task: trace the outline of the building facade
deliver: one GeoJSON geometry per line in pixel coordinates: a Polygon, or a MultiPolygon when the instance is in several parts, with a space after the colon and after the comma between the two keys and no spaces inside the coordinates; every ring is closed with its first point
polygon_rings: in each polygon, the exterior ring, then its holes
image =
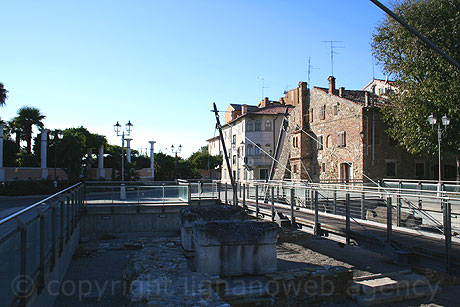
{"type": "Polygon", "coordinates": [[[235,180],[245,182],[251,180],[267,180],[269,177],[275,151],[275,147],[278,141],[281,126],[286,109],[291,110],[293,106],[283,104],[278,102],[270,101],[266,98],[257,106],[239,105],[231,104],[227,110],[226,115],[236,111],[240,113],[233,117],[229,117],[230,120],[224,124],[222,128],[228,154],[230,165],[230,171],[223,160],[222,173],[222,181],[226,182],[230,182],[229,171],[231,172],[235,180]]]}

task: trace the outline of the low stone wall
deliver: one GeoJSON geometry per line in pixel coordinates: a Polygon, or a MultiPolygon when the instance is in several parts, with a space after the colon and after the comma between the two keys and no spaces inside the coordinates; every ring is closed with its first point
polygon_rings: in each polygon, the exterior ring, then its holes
{"type": "Polygon", "coordinates": [[[195,251],[195,266],[198,272],[213,274],[224,276],[251,274],[263,274],[277,271],[277,266],[276,247],[278,227],[275,223],[268,222],[248,221],[216,221],[214,222],[203,222],[195,223],[193,227],[193,239],[195,251]]]}
{"type": "Polygon", "coordinates": [[[352,270],[340,266],[338,267],[325,267],[321,269],[314,268],[290,270],[290,271],[267,274],[269,293],[274,297],[277,306],[309,306],[313,304],[323,304],[343,301],[349,296],[351,288],[353,275],[352,270]]]}
{"type": "Polygon", "coordinates": [[[181,234],[181,242],[183,249],[187,252],[191,252],[194,250],[193,245],[193,233],[192,226],[197,222],[202,222],[222,220],[243,220],[248,219],[248,216],[244,210],[240,207],[225,205],[215,205],[211,206],[192,206],[184,208],[180,212],[181,234]]]}

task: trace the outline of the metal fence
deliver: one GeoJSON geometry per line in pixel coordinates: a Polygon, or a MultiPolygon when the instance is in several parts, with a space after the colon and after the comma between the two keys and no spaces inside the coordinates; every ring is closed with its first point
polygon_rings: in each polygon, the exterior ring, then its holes
{"type": "Polygon", "coordinates": [[[0,295],[3,304],[7,306],[14,305],[26,306],[26,298],[30,297],[34,292],[40,292],[45,286],[45,272],[52,272],[67,243],[74,231],[81,216],[84,197],[84,184],[78,183],[60,192],[42,200],[1,220],[0,221],[0,258],[2,262],[0,278],[0,295]]]}
{"type": "Polygon", "coordinates": [[[86,198],[85,203],[87,206],[102,205],[120,205],[153,204],[166,204],[182,202],[188,202],[189,198],[188,185],[179,185],[174,182],[90,182],[86,182],[86,198]]]}

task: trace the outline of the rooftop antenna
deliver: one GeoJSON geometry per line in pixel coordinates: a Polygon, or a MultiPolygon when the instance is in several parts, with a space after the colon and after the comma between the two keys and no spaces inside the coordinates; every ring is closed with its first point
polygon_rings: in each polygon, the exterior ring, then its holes
{"type": "Polygon", "coordinates": [[[307,86],[310,90],[310,81],[311,69],[318,69],[320,68],[313,67],[311,64],[311,57],[309,57],[308,62],[308,67],[307,76],[308,74],[307,81],[307,86]]]}
{"type": "Polygon", "coordinates": [[[261,87],[262,91],[262,101],[264,98],[264,89],[269,87],[265,87],[264,84],[264,77],[260,75],[257,77],[262,80],[262,89],[261,87]]]}
{"type": "Polygon", "coordinates": [[[331,62],[331,76],[334,76],[333,66],[333,62],[334,54],[340,54],[336,52],[335,53],[334,49],[341,48],[346,48],[342,46],[337,46],[333,44],[336,43],[340,43],[344,41],[336,41],[331,40],[327,41],[322,41],[330,44],[331,62]]]}

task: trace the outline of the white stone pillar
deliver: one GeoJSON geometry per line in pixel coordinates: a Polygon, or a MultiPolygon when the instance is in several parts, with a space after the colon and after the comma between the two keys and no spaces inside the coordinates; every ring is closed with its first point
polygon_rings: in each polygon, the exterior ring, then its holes
{"type": "Polygon", "coordinates": [[[125,139],[126,143],[126,147],[127,161],[129,163],[131,163],[131,152],[130,143],[132,139],[128,138],[125,139]]]}
{"type": "Polygon", "coordinates": [[[101,145],[100,149],[99,147],[98,162],[98,170],[97,174],[98,178],[105,178],[104,160],[104,145],[101,145]]]}
{"type": "Polygon", "coordinates": [[[150,145],[151,145],[150,152],[150,165],[152,177],[152,179],[153,181],[155,177],[154,164],[154,144],[157,142],[153,141],[149,141],[150,145]]]}
{"type": "Polygon", "coordinates": [[[3,164],[3,155],[4,151],[3,149],[4,131],[3,132],[4,127],[5,126],[0,124],[0,182],[5,181],[5,172],[3,164]]]}
{"type": "Polygon", "coordinates": [[[41,132],[41,165],[42,179],[46,179],[48,177],[47,160],[47,148],[48,150],[47,141],[49,129],[42,129],[41,132]]]}

